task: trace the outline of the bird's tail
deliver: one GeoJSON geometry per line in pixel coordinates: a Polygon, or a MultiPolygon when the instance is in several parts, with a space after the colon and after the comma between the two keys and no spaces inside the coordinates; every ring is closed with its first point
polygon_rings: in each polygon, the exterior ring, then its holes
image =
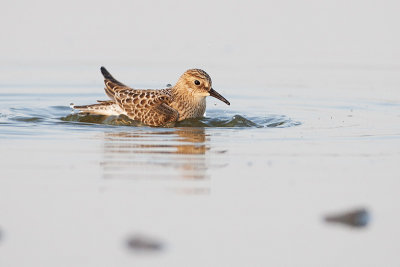
{"type": "Polygon", "coordinates": [[[69,106],[72,108],[80,111],[80,113],[92,114],[101,115],[108,115],[106,116],[125,114],[122,109],[118,106],[118,104],[113,101],[97,101],[100,103],[90,105],[86,105],[76,106],[72,104],[69,106]]]}
{"type": "Polygon", "coordinates": [[[100,69],[103,76],[106,82],[108,80],[116,84],[121,86],[125,86],[125,85],[114,78],[108,71],[103,65],[100,69]]]}

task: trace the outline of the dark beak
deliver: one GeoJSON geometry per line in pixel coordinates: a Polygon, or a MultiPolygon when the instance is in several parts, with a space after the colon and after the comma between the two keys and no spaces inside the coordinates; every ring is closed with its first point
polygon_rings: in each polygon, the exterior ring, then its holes
{"type": "Polygon", "coordinates": [[[220,100],[228,105],[230,105],[230,102],[227,100],[221,95],[212,88],[211,89],[209,92],[211,97],[212,96],[220,100]]]}

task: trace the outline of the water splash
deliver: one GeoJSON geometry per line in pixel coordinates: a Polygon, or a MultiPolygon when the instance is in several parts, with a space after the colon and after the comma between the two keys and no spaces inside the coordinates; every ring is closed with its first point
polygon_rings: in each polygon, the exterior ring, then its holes
{"type": "MultiPolygon", "coordinates": [[[[264,117],[251,117],[247,118],[241,115],[235,115],[231,116],[223,116],[212,118],[205,117],[201,118],[189,119],[168,126],[181,127],[213,127],[218,128],[222,127],[229,128],[264,128],[268,127],[273,128],[285,128],[300,125],[300,122],[294,121],[286,116],[282,115],[271,115],[264,117]]],[[[85,114],[72,114],[60,119],[64,121],[74,122],[93,123],[98,124],[122,126],[145,126],[142,123],[135,121],[124,115],[116,116],[93,115],[85,114]]]]}
{"type": "MultiPolygon", "coordinates": [[[[140,122],[132,120],[125,115],[114,116],[94,115],[90,114],[72,113],[65,116],[70,109],[68,106],[50,106],[46,107],[37,107],[33,108],[19,107],[0,110],[0,124],[11,124],[15,125],[20,123],[35,125],[45,125],[62,123],[91,124],[114,126],[124,126],[141,127],[146,125],[140,122]]],[[[217,128],[284,128],[296,126],[302,124],[284,115],[271,114],[263,116],[247,116],[236,113],[229,113],[219,110],[211,110],[208,117],[189,119],[166,126],[167,127],[178,127],[217,128]]]]}

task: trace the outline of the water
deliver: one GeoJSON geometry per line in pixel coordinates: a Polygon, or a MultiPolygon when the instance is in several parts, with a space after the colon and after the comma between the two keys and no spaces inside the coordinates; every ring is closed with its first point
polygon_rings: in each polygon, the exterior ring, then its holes
{"type": "MultiPolygon", "coordinates": [[[[0,222],[2,255],[0,261],[16,266],[29,266],[33,263],[43,266],[125,266],[138,265],[165,266],[245,266],[258,264],[319,266],[322,259],[330,259],[329,265],[380,265],[386,259],[395,259],[400,246],[398,190],[399,186],[398,165],[400,158],[400,98],[396,71],[364,70],[364,76],[381,91],[371,89],[357,78],[349,79],[354,70],[341,72],[288,70],[287,74],[303,75],[303,85],[296,84],[296,79],[285,82],[293,85],[277,86],[231,87],[222,77],[218,90],[232,103],[230,107],[209,98],[206,117],[181,122],[172,127],[149,127],[141,125],[124,116],[111,117],[78,115],[69,108],[69,103],[86,104],[105,98],[100,83],[93,85],[60,83],[56,87],[36,85],[12,86],[2,85],[0,91],[0,222]],[[358,229],[325,223],[324,218],[333,211],[343,212],[360,207],[365,208],[371,217],[368,226],[358,229]],[[336,77],[334,83],[324,85],[325,77],[336,77]],[[358,85],[349,90],[349,84],[358,85]]],[[[68,74],[77,77],[81,74],[71,69],[68,74]]]]}
{"type": "Polygon", "coordinates": [[[222,1],[121,1],[111,4],[107,0],[85,1],[4,1],[0,13],[1,44],[0,55],[0,267],[140,266],[399,266],[400,234],[399,174],[400,148],[400,68],[399,1],[338,1],[222,1]],[[105,98],[100,70],[102,64],[120,81],[137,88],[161,88],[174,83],[186,68],[205,69],[213,79],[213,87],[231,102],[230,107],[210,97],[205,118],[181,122],[173,127],[157,128],[143,126],[124,117],[79,116],[72,113],[69,104],[89,104],[105,98]]]}

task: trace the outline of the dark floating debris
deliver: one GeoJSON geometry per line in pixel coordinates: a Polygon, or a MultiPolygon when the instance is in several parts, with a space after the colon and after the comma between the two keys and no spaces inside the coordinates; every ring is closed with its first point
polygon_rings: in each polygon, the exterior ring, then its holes
{"type": "Polygon", "coordinates": [[[163,243],[159,241],[149,237],[141,235],[137,235],[130,237],[127,241],[127,245],[129,249],[140,252],[152,252],[161,251],[164,247],[163,243]]]}
{"type": "Polygon", "coordinates": [[[358,209],[342,213],[337,214],[329,215],[325,217],[325,221],[329,223],[337,223],[359,228],[365,227],[370,223],[371,219],[371,218],[370,214],[368,210],[364,208],[360,208],[362,209],[358,209]]]}
{"type": "Polygon", "coordinates": [[[172,87],[172,85],[168,83],[166,86],[166,87],[170,88],[168,87],[172,87]]]}

